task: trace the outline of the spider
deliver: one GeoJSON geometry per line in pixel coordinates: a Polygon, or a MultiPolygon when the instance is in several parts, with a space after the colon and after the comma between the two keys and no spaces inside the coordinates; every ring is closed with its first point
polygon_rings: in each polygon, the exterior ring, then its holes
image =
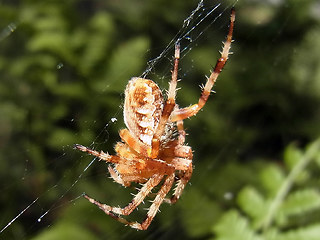
{"type": "Polygon", "coordinates": [[[97,157],[101,160],[112,163],[114,167],[108,166],[109,172],[114,181],[126,187],[130,186],[132,182],[141,183],[142,187],[127,206],[120,208],[101,203],[85,194],[84,197],[91,203],[96,205],[108,215],[122,223],[136,229],[146,230],[155,216],[162,202],[173,204],[179,199],[192,174],[193,169],[192,162],[193,154],[190,146],[185,145],[185,139],[186,133],[183,126],[183,120],[195,115],[206,103],[213,86],[227,61],[231,44],[236,11],[232,8],[230,19],[229,31],[220,56],[202,91],[201,95],[197,103],[185,108],[179,108],[175,101],[178,72],[178,66],[180,55],[180,47],[178,42],[175,46],[174,65],[166,100],[162,97],[162,92],[156,83],[148,79],[133,77],[126,85],[124,107],[124,120],[127,128],[120,130],[119,134],[122,141],[117,143],[115,147],[116,155],[110,155],[102,151],[99,152],[78,144],[74,145],[76,149],[97,157]],[[128,221],[120,215],[130,215],[153,190],[159,184],[159,189],[142,223],[128,221]],[[165,198],[174,184],[176,185],[171,198],[165,198]]]}

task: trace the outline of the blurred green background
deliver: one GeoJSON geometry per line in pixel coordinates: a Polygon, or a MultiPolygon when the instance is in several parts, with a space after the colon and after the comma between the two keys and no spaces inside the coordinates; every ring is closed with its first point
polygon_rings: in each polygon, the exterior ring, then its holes
{"type": "MultiPolygon", "coordinates": [[[[8,0],[0,2],[0,174],[1,183],[0,206],[1,229],[37,198],[36,202],[0,234],[1,239],[244,239],[320,239],[319,146],[316,140],[320,135],[320,25],[320,1],[269,0],[212,1],[205,1],[188,26],[182,27],[184,21],[198,5],[199,1],[137,0],[72,0],[64,1],[8,0]],[[164,204],[148,230],[141,232],[123,226],[80,197],[83,191],[106,204],[123,206],[130,201],[132,189],[125,189],[108,178],[107,165],[97,160],[85,171],[92,157],[72,149],[75,143],[112,153],[114,144],[119,141],[118,130],[124,127],[122,115],[123,91],[130,77],[141,75],[148,67],[148,61],[156,58],[164,49],[168,48],[147,75],[166,90],[170,78],[174,45],[171,41],[179,31],[182,35],[197,25],[196,29],[182,39],[182,56],[179,75],[180,80],[177,101],[181,107],[198,101],[201,85],[215,63],[228,29],[229,11],[234,4],[237,12],[231,56],[214,89],[216,93],[212,95],[203,110],[195,117],[186,120],[187,141],[194,151],[194,174],[178,203],[173,206],[164,204]],[[219,7],[199,25],[200,19],[220,3],[219,7]],[[49,210],[39,223],[38,218],[49,210]]],[[[144,218],[146,205],[127,218],[134,220],[144,218]]]]}

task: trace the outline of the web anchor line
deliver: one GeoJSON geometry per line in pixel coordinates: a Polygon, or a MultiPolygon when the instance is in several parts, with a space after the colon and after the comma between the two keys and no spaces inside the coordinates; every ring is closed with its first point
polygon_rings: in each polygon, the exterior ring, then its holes
{"type": "MultiPolygon", "coordinates": [[[[3,232],[20,217],[30,208],[43,196],[39,196],[34,200],[18,214],[9,222],[0,230],[0,234],[3,232]]],[[[92,158],[94,159],[87,165],[83,171],[74,182],[65,192],[66,193],[62,194],[56,202],[58,202],[75,186],[82,177],[83,175],[87,170],[96,160],[96,158],[92,158]]],[[[44,217],[50,212],[54,209],[58,208],[57,204],[54,203],[48,210],[39,217],[37,221],[40,222],[41,222],[42,218],[44,217]]],[[[81,195],[70,201],[74,201],[79,198],[83,196],[83,194],[81,194],[81,195]]],[[[52,186],[47,192],[56,187],[58,186],[56,185],[52,186]]]]}
{"type": "MultiPolygon", "coordinates": [[[[82,177],[83,175],[96,160],[98,158],[93,158],[91,162],[89,163],[78,177],[74,182],[59,198],[56,202],[58,202],[74,187],[82,177]]],[[[47,211],[38,218],[38,222],[41,222],[42,218],[46,216],[50,211],[59,207],[54,203],[47,211]]],[[[83,194],[81,194],[81,195],[75,198],[76,199],[80,198],[83,194]]],[[[70,201],[75,201],[73,200],[72,200],[70,201]]]]}
{"type": "MultiPolygon", "coordinates": [[[[193,31],[199,27],[201,23],[205,20],[216,10],[220,7],[221,3],[220,3],[216,5],[208,12],[203,16],[204,13],[199,11],[201,10],[204,11],[204,7],[203,0],[201,0],[198,4],[197,6],[191,13],[184,21],[181,29],[168,44],[165,48],[156,58],[149,60],[147,64],[148,66],[147,68],[141,75],[142,78],[146,78],[146,77],[152,70],[159,61],[161,59],[168,54],[169,51],[179,42],[183,39],[191,39],[189,36],[193,31]],[[192,24],[191,23],[195,18],[199,19],[188,31],[188,27],[192,24]]],[[[198,39],[203,33],[203,32],[208,29],[206,27],[205,30],[200,32],[199,35],[193,40],[189,42],[191,42],[198,39]]],[[[221,13],[212,21],[215,22],[220,16],[221,18],[222,13],[221,13]]],[[[180,52],[184,52],[186,48],[185,48],[180,52]]],[[[223,12],[226,10],[224,8],[223,12]]]]}
{"type": "Polygon", "coordinates": [[[14,222],[25,212],[33,205],[39,200],[39,197],[38,197],[25,208],[17,215],[5,226],[0,230],[0,234],[1,233],[5,230],[14,222]]]}

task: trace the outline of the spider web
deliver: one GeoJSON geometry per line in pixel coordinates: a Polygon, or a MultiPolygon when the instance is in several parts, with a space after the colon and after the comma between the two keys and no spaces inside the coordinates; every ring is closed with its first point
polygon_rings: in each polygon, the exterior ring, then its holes
{"type": "MultiPolygon", "coordinates": [[[[0,236],[9,231],[17,221],[23,220],[29,216],[33,212],[37,212],[39,218],[30,220],[30,225],[26,227],[30,233],[39,228],[39,224],[45,220],[42,227],[50,228],[51,224],[48,214],[54,215],[55,211],[71,204],[77,204],[83,193],[75,193],[73,188],[81,181],[86,181],[84,177],[86,173],[96,162],[96,158],[91,159],[89,162],[83,163],[81,158],[75,161],[76,155],[69,151],[73,146],[65,145],[62,150],[64,153],[55,159],[56,162],[74,161],[73,167],[78,168],[79,164],[82,169],[79,173],[74,173],[72,168],[52,184],[49,186],[28,203],[24,202],[19,206],[17,206],[17,212],[14,216],[2,216],[2,226],[0,232],[0,236]],[[64,189],[59,198],[51,199],[51,201],[42,201],[54,192],[61,187],[61,182],[68,178],[72,178],[71,183],[67,189],[64,189]]],[[[223,5],[219,3],[213,6],[208,5],[202,0],[200,0],[195,7],[184,20],[179,31],[163,49],[157,57],[153,58],[147,62],[147,69],[139,76],[146,77],[152,75],[160,63],[164,61],[166,66],[161,74],[157,73],[156,75],[165,82],[169,79],[171,67],[171,62],[173,50],[176,43],[180,42],[182,47],[181,52],[181,60],[190,53],[203,37],[209,29],[216,28],[225,28],[228,22],[228,17],[225,17],[224,23],[218,26],[217,21],[223,16],[228,16],[230,8],[236,5],[237,0],[228,5],[223,5]]],[[[101,149],[107,145],[113,146],[114,142],[109,142],[109,129],[110,127],[119,129],[118,122],[123,121],[118,119],[122,119],[122,110],[120,105],[119,110],[113,114],[103,128],[89,147],[101,149]]],[[[8,24],[0,33],[0,43],[10,38],[23,27],[23,22],[16,21],[8,24]]],[[[18,183],[32,177],[33,172],[26,159],[25,170],[21,179],[16,180],[18,183]]],[[[64,164],[51,163],[52,169],[61,167],[64,164]]],[[[88,128],[92,129],[95,124],[94,122],[87,122],[88,128]]],[[[57,69],[62,69],[65,67],[63,63],[57,63],[57,69]]],[[[98,94],[92,98],[99,98],[104,96],[98,94]]],[[[187,75],[189,70],[185,70],[182,74],[187,75]]],[[[70,119],[69,124],[73,123],[75,119],[70,119]]],[[[110,115],[106,113],[102,116],[110,115]]],[[[15,231],[14,227],[11,231],[15,231]]]]}

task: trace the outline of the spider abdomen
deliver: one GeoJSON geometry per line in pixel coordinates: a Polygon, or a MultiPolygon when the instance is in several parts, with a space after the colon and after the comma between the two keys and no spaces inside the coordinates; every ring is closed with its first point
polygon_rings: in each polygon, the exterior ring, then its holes
{"type": "Polygon", "coordinates": [[[164,103],[163,102],[162,92],[156,83],[149,79],[137,78],[136,77],[131,79],[127,85],[125,92],[124,113],[124,120],[127,127],[131,133],[145,144],[151,146],[152,139],[158,126],[163,108],[164,103]]]}

